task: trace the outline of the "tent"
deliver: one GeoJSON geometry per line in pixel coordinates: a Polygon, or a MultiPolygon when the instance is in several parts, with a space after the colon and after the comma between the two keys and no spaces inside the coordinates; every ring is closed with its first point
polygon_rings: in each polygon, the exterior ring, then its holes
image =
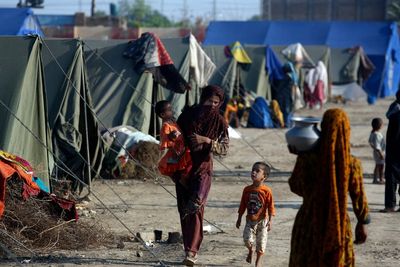
{"type": "Polygon", "coordinates": [[[320,45],[327,46],[334,49],[345,49],[357,46],[362,46],[365,52],[372,61],[376,67],[371,77],[364,83],[364,87],[373,103],[375,97],[384,97],[392,95],[397,91],[400,78],[400,61],[399,59],[400,47],[396,23],[388,22],[341,22],[337,21],[327,22],[315,22],[263,21],[242,22],[237,21],[215,21],[210,23],[206,36],[205,45],[222,45],[235,41],[239,41],[243,44],[270,45],[280,45],[285,46],[298,42],[304,45],[320,45]]]}
{"type": "MultiPolygon", "coordinates": [[[[55,160],[57,164],[53,170],[53,176],[57,177],[70,176],[63,171],[62,162],[79,178],[90,184],[90,178],[97,176],[104,156],[104,145],[100,135],[97,116],[93,111],[90,92],[88,87],[83,48],[82,41],[74,39],[44,39],[43,42],[42,54],[45,78],[45,85],[48,107],[48,117],[52,140],[53,150],[56,156],[55,160]]],[[[78,181],[73,180],[75,189],[78,185],[78,181]]]]}
{"type": "Polygon", "coordinates": [[[218,85],[224,89],[225,93],[229,98],[240,93],[243,94],[241,86],[246,90],[253,92],[258,96],[270,98],[270,93],[267,75],[265,71],[265,48],[262,46],[255,46],[251,45],[242,47],[251,60],[251,64],[241,64],[233,57],[229,57],[225,54],[226,46],[218,45],[210,45],[208,46],[203,46],[204,51],[205,51],[216,65],[217,68],[210,80],[209,83],[218,85]]]}
{"type": "Polygon", "coordinates": [[[2,149],[20,156],[27,160],[36,168],[35,175],[40,176],[49,187],[50,177],[57,178],[67,178],[66,170],[71,171],[81,179],[89,183],[89,166],[84,162],[89,160],[92,177],[98,172],[103,156],[103,148],[98,129],[96,116],[91,111],[90,96],[86,81],[86,76],[82,45],[79,40],[47,40],[33,37],[0,37],[0,44],[2,48],[0,52],[0,94],[3,131],[0,132],[0,145],[2,149]],[[85,99],[89,105],[83,104],[85,99]]]}
{"type": "Polygon", "coordinates": [[[257,97],[254,102],[250,111],[248,121],[247,127],[264,128],[272,128],[274,127],[270,112],[269,106],[265,98],[261,97],[257,97]]]}
{"type": "Polygon", "coordinates": [[[40,24],[37,18],[34,14],[32,9],[28,8],[0,8],[0,35],[7,35],[11,36],[18,35],[27,35],[31,34],[35,35],[44,36],[44,35],[41,29],[40,24]]]}
{"type": "Polygon", "coordinates": [[[232,57],[227,57],[225,54],[225,46],[221,45],[213,45],[209,46],[203,46],[203,48],[206,53],[216,65],[216,70],[211,78],[208,83],[220,86],[224,90],[225,94],[229,98],[238,93],[233,91],[238,87],[237,82],[238,77],[237,76],[238,62],[232,57]]]}
{"type": "Polygon", "coordinates": [[[265,69],[266,58],[265,55],[265,46],[248,45],[243,46],[252,60],[252,62],[248,68],[241,71],[241,80],[244,86],[244,88],[255,93],[255,95],[263,97],[271,100],[271,92],[269,83],[268,79],[268,75],[265,69]]]}
{"type": "Polygon", "coordinates": [[[193,104],[198,102],[200,95],[200,89],[197,85],[190,77],[190,37],[181,38],[161,39],[165,47],[173,60],[176,67],[183,78],[187,81],[191,81],[192,89],[184,94],[177,94],[162,87],[154,81],[151,73],[146,71],[139,75],[134,69],[131,60],[124,58],[122,55],[128,44],[126,40],[114,40],[110,41],[92,40],[85,41],[85,52],[89,83],[92,93],[95,110],[104,124],[103,128],[109,128],[122,125],[129,125],[134,127],[140,131],[156,135],[160,123],[156,117],[153,109],[156,102],[163,99],[169,100],[172,104],[175,114],[179,115],[185,104],[193,104]]]}
{"type": "Polygon", "coordinates": [[[50,132],[48,126],[46,97],[43,65],[41,57],[41,43],[39,38],[31,37],[27,38],[15,37],[0,37],[0,44],[0,91],[0,109],[2,116],[0,116],[0,123],[2,126],[0,133],[0,148],[5,151],[15,154],[29,161],[35,168],[35,174],[43,180],[48,187],[51,168],[51,156],[48,152],[45,146],[51,148],[51,143],[50,132]]]}

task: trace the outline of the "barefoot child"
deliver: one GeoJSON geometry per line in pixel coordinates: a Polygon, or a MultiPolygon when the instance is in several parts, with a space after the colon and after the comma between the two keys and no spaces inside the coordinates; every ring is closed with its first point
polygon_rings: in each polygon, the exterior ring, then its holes
{"type": "Polygon", "coordinates": [[[379,183],[380,184],[384,184],[385,182],[383,177],[383,173],[385,161],[385,156],[384,158],[385,150],[385,141],[384,137],[380,131],[383,125],[383,123],[382,119],[378,118],[374,118],[371,123],[372,129],[369,139],[369,143],[370,145],[373,149],[373,155],[376,165],[375,164],[373,183],[375,184],[379,183]],[[379,177],[379,182],[378,180],[379,177]]]}
{"type": "Polygon", "coordinates": [[[167,100],[163,100],[156,103],[155,110],[156,114],[162,119],[162,127],[160,133],[160,150],[165,152],[159,163],[159,169],[161,174],[168,176],[175,182],[179,182],[185,185],[185,178],[190,169],[191,165],[190,152],[186,147],[184,143],[184,139],[180,129],[173,117],[173,113],[171,105],[167,100]],[[174,175],[178,172],[182,175],[174,175]]]}
{"type": "Polygon", "coordinates": [[[247,263],[251,263],[254,250],[254,246],[257,256],[255,266],[257,267],[262,266],[262,258],[265,252],[267,241],[268,231],[270,231],[272,222],[271,223],[272,218],[275,214],[274,204],[271,189],[267,186],[263,184],[263,181],[267,179],[270,172],[270,166],[264,162],[255,162],[252,168],[251,177],[253,184],[244,188],[238,213],[238,218],[235,226],[239,229],[241,222],[242,216],[247,208],[246,224],[243,233],[243,237],[245,245],[248,249],[248,255],[246,259],[247,263]]]}

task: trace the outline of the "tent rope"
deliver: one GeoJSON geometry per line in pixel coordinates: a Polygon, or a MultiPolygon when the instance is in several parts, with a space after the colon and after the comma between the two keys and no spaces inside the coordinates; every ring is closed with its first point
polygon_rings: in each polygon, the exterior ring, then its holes
{"type": "MultiPolygon", "coordinates": [[[[145,242],[142,238],[136,236],[136,235],[118,216],[102,201],[92,189],[91,193],[96,199],[118,222],[142,244],[152,255],[153,257],[157,259],[159,263],[163,266],[167,266],[164,263],[155,252],[148,247],[145,242]]],[[[0,104],[28,131],[54,158],[59,160],[55,154],[50,150],[46,144],[45,145],[41,139],[34,133],[30,130],[28,126],[26,126],[12,110],[0,99],[0,104]]],[[[82,184],[86,186],[89,186],[86,183],[73,173],[65,163],[61,161],[60,161],[64,168],[70,171],[71,176],[82,184]]]]}
{"type": "MultiPolygon", "coordinates": [[[[85,44],[83,45],[88,47],[90,51],[94,53],[105,65],[111,69],[112,73],[113,73],[119,77],[122,81],[126,82],[131,89],[136,90],[136,89],[130,82],[123,78],[122,74],[118,73],[101,55],[94,49],[93,49],[88,45],[84,42],[81,43],[85,44]]],[[[241,138],[242,141],[246,143],[249,147],[255,151],[257,155],[258,155],[266,162],[270,165],[273,170],[279,171],[279,169],[274,167],[273,166],[269,161],[256,150],[254,146],[251,145],[248,141],[243,138],[241,138]]],[[[149,103],[154,107],[154,104],[142,95],[141,95],[145,101],[149,103]]],[[[262,118],[258,111],[251,107],[251,108],[256,114],[260,118],[262,118]]],[[[222,78],[224,76],[221,71],[222,70],[217,69],[218,74],[220,74],[222,78]]],[[[281,137],[275,133],[280,139],[281,137]]],[[[229,168],[227,169],[231,172],[232,172],[229,168]]]]}
{"type": "MultiPolygon", "coordinates": [[[[43,40],[44,43],[46,47],[47,48],[66,78],[71,82],[71,84],[75,91],[80,97],[84,102],[86,106],[92,113],[101,125],[106,129],[107,133],[112,134],[109,130],[90,106],[82,96],[68,76],[62,68],[57,59],[50,50],[50,49],[47,45],[43,40]]],[[[133,156],[123,145],[118,139],[115,139],[117,142],[121,147],[128,155],[132,161],[133,161],[144,170],[155,180],[157,181],[158,179],[158,174],[148,168],[141,163],[133,157],[133,156]]],[[[220,229],[220,231],[224,233],[224,231],[216,225],[205,219],[203,219],[214,226],[215,228],[220,229]]],[[[169,193],[172,194],[166,188],[159,183],[158,183],[161,187],[169,193]]],[[[82,160],[84,160],[85,162],[85,160],[82,156],[82,160]]],[[[229,168],[227,169],[231,172],[232,172],[229,168]]],[[[127,204],[125,205],[129,208],[127,204]]],[[[86,185],[87,187],[87,184],[83,184],[86,185]]],[[[115,191],[114,192],[117,194],[115,191]]]]}

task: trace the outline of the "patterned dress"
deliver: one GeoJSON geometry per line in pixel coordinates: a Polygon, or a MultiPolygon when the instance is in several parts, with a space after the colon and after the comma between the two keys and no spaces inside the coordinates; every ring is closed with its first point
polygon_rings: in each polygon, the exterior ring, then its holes
{"type": "Polygon", "coordinates": [[[299,155],[289,183],[291,191],[304,198],[303,203],[296,216],[292,232],[290,259],[289,266],[328,267],[354,266],[355,262],[352,240],[352,231],[349,217],[347,211],[347,196],[350,195],[355,215],[359,222],[364,223],[368,221],[368,205],[366,196],[363,186],[363,178],[360,160],[350,155],[350,129],[347,117],[343,111],[336,109],[324,116],[319,146],[313,151],[299,155]]]}

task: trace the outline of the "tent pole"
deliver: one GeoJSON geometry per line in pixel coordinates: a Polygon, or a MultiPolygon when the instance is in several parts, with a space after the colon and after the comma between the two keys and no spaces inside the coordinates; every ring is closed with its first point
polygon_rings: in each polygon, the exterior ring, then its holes
{"type": "Polygon", "coordinates": [[[84,112],[85,130],[86,145],[87,157],[87,162],[88,180],[87,182],[88,186],[88,196],[91,192],[91,164],[90,155],[89,142],[88,131],[87,112],[87,104],[86,106],[87,101],[86,97],[86,92],[83,93],[84,100],[84,112]]]}

